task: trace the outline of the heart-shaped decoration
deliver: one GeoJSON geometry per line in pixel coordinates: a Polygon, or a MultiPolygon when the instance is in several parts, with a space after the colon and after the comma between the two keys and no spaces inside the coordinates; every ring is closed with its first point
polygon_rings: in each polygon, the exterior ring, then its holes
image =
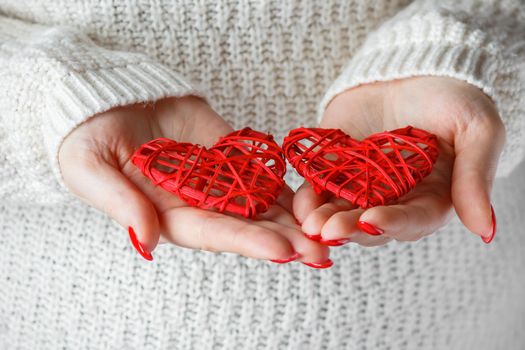
{"type": "Polygon", "coordinates": [[[425,177],[430,174],[439,154],[436,136],[423,130],[409,126],[396,130],[374,134],[361,141],[352,138],[339,129],[299,128],[292,130],[284,140],[283,149],[285,156],[298,173],[311,183],[316,192],[328,191],[363,208],[391,203],[410,191],[425,177]]]}
{"type": "Polygon", "coordinates": [[[282,151],[271,135],[245,128],[224,136],[212,147],[208,149],[199,145],[188,143],[180,143],[169,139],[159,138],[142,145],[132,156],[132,161],[153,183],[176,195],[190,205],[205,209],[216,209],[221,212],[225,211],[249,217],[265,211],[274,203],[284,186],[284,177],[286,165],[282,151]]]}

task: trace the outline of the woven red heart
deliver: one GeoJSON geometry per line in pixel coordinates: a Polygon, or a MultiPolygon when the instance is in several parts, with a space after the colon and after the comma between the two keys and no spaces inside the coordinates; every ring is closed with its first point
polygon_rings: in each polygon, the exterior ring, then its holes
{"type": "Polygon", "coordinates": [[[316,192],[328,191],[363,208],[391,203],[407,193],[426,176],[430,174],[439,153],[436,136],[425,131],[408,126],[404,128],[372,135],[361,141],[352,138],[339,129],[299,128],[292,130],[284,140],[283,149],[285,156],[298,173],[311,183],[316,192]]]}
{"type": "Polygon", "coordinates": [[[221,212],[225,211],[250,217],[267,210],[276,200],[284,186],[283,178],[286,168],[285,160],[281,149],[275,142],[272,136],[246,128],[223,136],[214,146],[208,149],[202,146],[189,143],[180,143],[170,139],[158,138],[143,145],[132,155],[132,162],[155,184],[176,195],[189,204],[204,209],[216,208],[221,212]]]}

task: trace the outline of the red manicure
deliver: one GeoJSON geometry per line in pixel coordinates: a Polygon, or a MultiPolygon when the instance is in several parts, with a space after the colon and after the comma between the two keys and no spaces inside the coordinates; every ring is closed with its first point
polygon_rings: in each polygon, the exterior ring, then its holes
{"type": "Polygon", "coordinates": [[[135,249],[140,253],[143,258],[149,261],[153,260],[152,254],[144,250],[143,246],[141,244],[138,240],[136,235],[132,227],[130,226],[128,227],[128,231],[130,238],[131,242],[135,249]]]}
{"type": "Polygon", "coordinates": [[[373,236],[381,235],[385,232],[384,231],[369,223],[364,221],[358,221],[357,226],[364,232],[370,235],[375,235],[373,236]]]}
{"type": "Polygon", "coordinates": [[[296,260],[302,256],[297,252],[288,258],[282,259],[275,259],[269,260],[275,263],[282,264],[290,262],[296,260]]]}
{"type": "Polygon", "coordinates": [[[485,242],[487,244],[491,243],[491,242],[495,236],[496,232],[497,226],[496,218],[493,206],[491,204],[491,213],[492,223],[491,232],[490,236],[485,237],[483,236],[481,237],[484,243],[485,242]]]}
{"type": "Polygon", "coordinates": [[[321,239],[319,242],[324,245],[331,246],[341,246],[351,241],[350,239],[343,239],[327,240],[321,239]]]}
{"type": "Polygon", "coordinates": [[[312,235],[304,233],[305,236],[309,239],[315,241],[320,241],[322,238],[321,234],[318,234],[312,235]]]}
{"type": "Polygon", "coordinates": [[[333,262],[331,259],[327,259],[326,261],[322,263],[318,263],[302,262],[303,264],[313,268],[320,269],[324,269],[333,266],[333,262]]]}

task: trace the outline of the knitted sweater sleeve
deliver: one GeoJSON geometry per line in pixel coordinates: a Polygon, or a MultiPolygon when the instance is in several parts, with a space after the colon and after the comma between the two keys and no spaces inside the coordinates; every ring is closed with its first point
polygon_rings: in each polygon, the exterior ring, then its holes
{"type": "Polygon", "coordinates": [[[196,94],[190,85],[174,72],[148,57],[141,54],[108,50],[98,46],[81,32],[69,27],[47,27],[0,16],[0,199],[16,202],[29,202],[47,204],[71,199],[61,180],[57,154],[62,141],[75,127],[97,113],[105,111],[115,106],[156,100],[163,97],[196,94]]]}
{"type": "Polygon", "coordinates": [[[502,176],[507,175],[522,159],[525,152],[525,108],[524,104],[525,88],[525,0],[455,0],[445,1],[421,0],[414,2],[384,23],[375,31],[370,34],[365,42],[347,64],[341,74],[329,88],[320,105],[319,114],[320,118],[327,105],[337,94],[361,84],[424,75],[447,76],[463,80],[478,87],[495,101],[507,130],[507,142],[501,157],[497,175],[502,176]]]}

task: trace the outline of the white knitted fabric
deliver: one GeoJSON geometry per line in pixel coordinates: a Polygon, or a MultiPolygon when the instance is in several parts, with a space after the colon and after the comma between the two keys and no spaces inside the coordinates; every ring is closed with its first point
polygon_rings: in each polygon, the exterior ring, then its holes
{"type": "MultiPolygon", "coordinates": [[[[522,349],[525,345],[525,238],[520,229],[525,226],[525,166],[510,174],[524,156],[525,123],[523,62],[525,58],[525,4],[521,1],[419,1],[344,1],[182,0],[74,1],[2,0],[0,10],[0,349],[419,349],[522,349]],[[370,250],[352,245],[333,249],[334,268],[317,271],[296,263],[279,265],[229,255],[191,251],[168,245],[157,247],[153,264],[142,260],[130,245],[125,231],[108,218],[79,202],[63,187],[57,165],[57,150],[68,133],[89,117],[115,106],[192,93],[201,95],[236,128],[246,126],[273,133],[280,141],[290,128],[316,124],[316,116],[335,95],[359,84],[418,75],[438,75],[456,77],[478,86],[495,101],[507,127],[508,139],[498,174],[511,176],[497,183],[493,193],[499,228],[494,242],[488,246],[462,228],[457,219],[441,231],[417,243],[388,245],[370,250]]],[[[300,180],[292,175],[287,178],[293,186],[300,180]]]]}

